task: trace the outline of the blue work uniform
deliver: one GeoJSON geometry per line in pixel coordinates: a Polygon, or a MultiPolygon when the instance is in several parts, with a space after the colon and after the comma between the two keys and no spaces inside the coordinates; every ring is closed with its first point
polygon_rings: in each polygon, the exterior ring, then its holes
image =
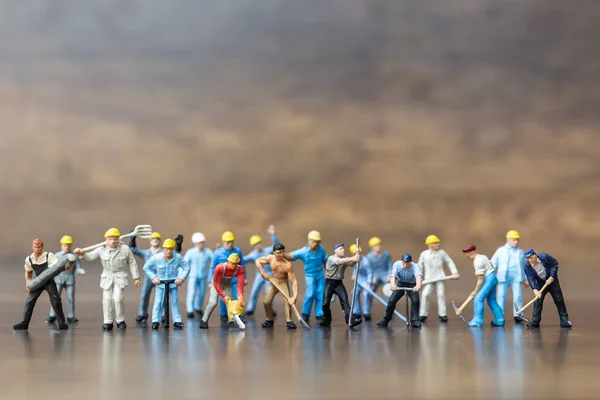
{"type": "MultiPolygon", "coordinates": [[[[169,280],[178,279],[186,280],[190,272],[190,267],[181,255],[174,252],[173,257],[169,260],[164,260],[164,254],[157,254],[150,258],[145,264],[143,268],[146,275],[151,280],[157,277],[161,280],[169,280]]],[[[165,284],[157,284],[153,309],[152,314],[152,323],[159,322],[164,306],[165,284]]],[[[172,318],[174,323],[182,322],[182,318],[179,305],[178,290],[178,286],[174,283],[169,283],[169,292],[171,307],[172,318]]]]}
{"type": "MultiPolygon", "coordinates": [[[[219,264],[227,262],[227,258],[233,253],[237,253],[240,258],[240,265],[245,267],[245,263],[243,257],[243,255],[240,248],[234,246],[231,250],[227,250],[222,247],[215,250],[212,261],[208,279],[209,282],[212,282],[215,268],[219,264]]],[[[220,316],[227,316],[228,314],[227,308],[224,302],[220,299],[219,301],[220,305],[220,316]]],[[[236,287],[237,281],[237,277],[232,278],[232,287],[236,287]]],[[[237,292],[233,291],[233,299],[237,301],[237,292]]],[[[244,268],[244,278],[246,279],[247,275],[246,268],[244,268]]]]}
{"type": "Polygon", "coordinates": [[[478,327],[483,326],[484,320],[484,301],[486,301],[494,317],[493,323],[497,325],[504,325],[504,314],[497,302],[496,297],[496,286],[498,282],[492,263],[485,255],[477,254],[473,261],[476,276],[484,276],[483,283],[473,300],[474,310],[474,314],[473,318],[467,325],[471,327],[478,327]]]}
{"type": "MultiPolygon", "coordinates": [[[[355,316],[359,316],[362,314],[361,310],[361,306],[359,298],[361,293],[363,294],[363,304],[366,308],[367,301],[369,296],[367,292],[363,290],[361,284],[370,287],[373,279],[373,275],[371,266],[369,261],[367,257],[362,257],[360,263],[358,275],[358,285],[356,285],[356,292],[354,296],[354,300],[353,313],[355,316]]],[[[356,270],[354,273],[354,277],[356,280],[356,270]]]]}
{"type": "MultiPolygon", "coordinates": [[[[255,274],[255,276],[248,304],[245,311],[254,312],[260,291],[264,287],[265,292],[267,290],[270,284],[268,281],[264,280],[260,274],[255,274]]],[[[260,258],[273,253],[272,247],[264,247],[260,253],[256,248],[243,257],[244,263],[253,263],[260,258]]],[[[263,265],[266,273],[270,274],[273,273],[269,264],[263,265]]],[[[273,245],[274,245],[278,242],[278,238],[277,234],[272,234],[271,237],[273,245]]]]}
{"type": "MultiPolygon", "coordinates": [[[[150,299],[150,295],[154,286],[148,276],[144,275],[141,291],[140,299],[140,303],[138,312],[138,316],[147,317],[148,313],[148,308],[150,299]]],[[[163,249],[160,247],[156,253],[152,253],[151,249],[142,250],[135,247],[130,247],[131,252],[136,256],[140,257],[145,263],[156,254],[162,253],[163,249]]]]}
{"type": "Polygon", "coordinates": [[[212,261],[214,254],[211,249],[206,247],[200,250],[196,247],[194,247],[186,251],[184,258],[187,263],[188,263],[191,269],[188,281],[186,300],[186,309],[188,314],[195,312],[202,312],[203,308],[202,306],[207,284],[209,265],[212,261]]]}
{"type": "MultiPolygon", "coordinates": [[[[497,301],[504,314],[508,286],[511,286],[513,297],[519,309],[522,307],[522,285],[526,278],[524,270],[525,262],[524,252],[518,247],[511,247],[508,243],[497,249],[491,260],[492,264],[496,270],[496,275],[498,280],[497,291],[497,301]]],[[[516,311],[513,306],[513,317],[517,316],[516,311]]]]}
{"type": "Polygon", "coordinates": [[[323,317],[323,303],[325,288],[325,282],[324,267],[328,257],[326,252],[320,244],[315,252],[311,251],[308,245],[292,252],[292,261],[302,260],[304,264],[306,288],[303,304],[302,314],[306,316],[310,316],[311,309],[314,301],[315,307],[315,316],[319,318],[323,317]]]}
{"type": "MultiPolygon", "coordinates": [[[[371,288],[374,292],[382,285],[386,283],[392,271],[393,264],[391,254],[387,251],[382,251],[382,255],[378,255],[373,251],[372,251],[364,257],[367,258],[372,270],[372,275],[371,288]]],[[[365,292],[366,300],[364,306],[364,315],[371,315],[372,297],[365,292]]]]}

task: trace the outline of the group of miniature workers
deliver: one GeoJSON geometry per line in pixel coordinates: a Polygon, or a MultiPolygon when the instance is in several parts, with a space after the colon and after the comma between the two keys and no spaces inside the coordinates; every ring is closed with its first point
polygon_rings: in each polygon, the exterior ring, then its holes
{"type": "MultiPolygon", "coordinates": [[[[136,286],[141,286],[141,297],[136,323],[147,322],[151,292],[155,289],[151,319],[152,329],[157,329],[170,308],[174,330],[184,326],[179,304],[179,287],[187,280],[186,312],[188,320],[200,317],[199,329],[208,329],[208,320],[219,303],[221,322],[236,326],[236,316],[242,321],[254,314],[261,289],[265,292],[263,301],[266,317],[262,328],[273,328],[276,314],[271,304],[278,293],[282,293],[287,329],[297,329],[291,314],[298,297],[298,283],[291,262],[302,260],[306,287],[300,319],[308,325],[312,310],[321,328],[332,324],[331,304],[335,296],[339,301],[347,325],[353,327],[371,319],[371,304],[374,297],[385,304],[385,313],[377,326],[387,327],[396,311],[397,302],[405,295],[411,300],[410,325],[418,329],[428,317],[432,292],[435,286],[440,323],[448,322],[444,285],[444,280],[459,279],[457,267],[448,254],[440,248],[440,240],[433,234],[425,239],[426,248],[415,263],[410,253],[403,254],[399,261],[393,262],[390,253],[382,249],[381,240],[373,236],[369,241],[370,252],[363,256],[361,248],[352,243],[347,257],[345,244],[340,243],[333,245],[333,254],[329,256],[321,244],[321,234],[317,231],[309,232],[306,246],[288,253],[271,225],[268,230],[273,246],[265,246],[260,236],[254,235],[248,240],[252,249],[245,257],[240,248],[235,246],[235,235],[229,231],[224,233],[215,252],[207,246],[205,236],[198,231],[191,236],[193,246],[182,255],[183,235],[163,240],[157,231],[150,235],[148,249],[138,249],[135,236],[130,236],[129,246],[123,243],[118,229],[112,228],[104,233],[105,244],[88,252],[80,248],[72,249],[73,239],[68,235],[60,239],[61,251],[55,254],[44,251],[44,243],[39,238],[32,241],[32,254],[25,259],[25,278],[28,295],[22,321],[12,327],[16,330],[27,330],[38,298],[44,290],[49,294],[51,307],[47,323],[58,322],[58,329],[65,330],[78,321],[75,315],[75,274],[85,275],[80,260],[91,261],[99,258],[103,269],[100,280],[102,292],[103,330],[126,329],[124,306],[124,292],[128,284],[128,271],[136,286]],[[32,279],[58,263],[65,256],[61,273],[30,290],[32,279]],[[257,271],[248,302],[244,301],[244,289],[247,284],[247,263],[254,263],[257,271]],[[343,282],[346,268],[353,268],[354,289],[352,304],[343,282]],[[376,291],[387,283],[391,292],[386,302],[376,295],[376,291]],[[63,311],[61,298],[63,290],[67,293],[67,319],[63,311]],[[134,256],[141,258],[144,262],[142,278],[134,256]],[[208,304],[202,309],[207,287],[209,287],[208,304]],[[444,274],[444,265],[449,269],[451,275],[444,274]]],[[[540,326],[544,297],[550,292],[558,311],[561,327],[571,327],[558,276],[558,261],[549,254],[519,249],[519,233],[511,229],[506,236],[506,243],[497,249],[491,260],[472,244],[461,250],[473,263],[476,285],[469,298],[474,304],[474,317],[468,324],[471,328],[484,326],[484,301],[493,313],[492,326],[504,326],[507,289],[511,286],[514,301],[513,316],[516,323],[525,321],[517,309],[522,307],[522,286],[532,288],[535,299],[532,320],[526,325],[532,329],[540,326]]]]}

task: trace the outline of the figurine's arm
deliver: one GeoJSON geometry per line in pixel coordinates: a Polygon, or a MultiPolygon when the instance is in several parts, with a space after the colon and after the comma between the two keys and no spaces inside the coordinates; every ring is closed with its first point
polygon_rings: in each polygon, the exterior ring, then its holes
{"type": "Polygon", "coordinates": [[[263,265],[268,264],[270,263],[269,258],[271,257],[265,256],[261,257],[255,261],[255,264],[258,271],[262,278],[267,281],[271,278],[270,277],[266,272],[263,266],[263,265]]]}
{"type": "Polygon", "coordinates": [[[179,273],[178,277],[181,281],[182,282],[186,280],[190,273],[191,269],[190,265],[182,258],[180,261],[179,268],[179,273]]]}
{"type": "Polygon", "coordinates": [[[152,281],[156,278],[156,270],[154,261],[152,258],[146,262],[143,267],[143,270],[147,277],[152,281]]]}
{"type": "Polygon", "coordinates": [[[100,252],[102,249],[102,247],[99,248],[94,250],[88,253],[85,253],[82,258],[86,261],[93,261],[99,258],[100,256],[100,252]]]}
{"type": "Polygon", "coordinates": [[[423,279],[422,275],[416,275],[416,284],[414,288],[413,289],[414,292],[418,292],[422,286],[422,283],[423,279]]]}
{"type": "MultiPolygon", "coordinates": [[[[136,286],[140,286],[140,277],[137,262],[136,262],[132,252],[130,250],[128,254],[127,260],[132,278],[134,281],[136,286]]],[[[129,248],[127,246],[126,248],[129,250],[129,248]]]]}
{"type": "Polygon", "coordinates": [[[226,304],[228,303],[230,299],[225,293],[222,287],[221,282],[221,278],[223,274],[223,270],[224,266],[218,266],[214,271],[212,283],[216,291],[226,304]]]}
{"type": "Polygon", "coordinates": [[[287,272],[288,280],[291,280],[292,284],[292,289],[293,293],[290,297],[290,300],[293,305],[296,302],[298,294],[298,282],[292,267],[291,268],[291,264],[287,272]]]}
{"type": "Polygon", "coordinates": [[[484,275],[476,275],[477,279],[476,286],[474,290],[471,294],[472,297],[475,297],[481,288],[483,284],[484,280],[484,275]]]}
{"type": "Polygon", "coordinates": [[[454,262],[446,252],[444,252],[444,258],[449,270],[453,276],[455,280],[459,278],[459,274],[456,266],[454,262]]]}
{"type": "Polygon", "coordinates": [[[238,299],[243,306],[244,302],[243,304],[244,287],[245,267],[238,267],[237,276],[237,293],[238,299]]]}

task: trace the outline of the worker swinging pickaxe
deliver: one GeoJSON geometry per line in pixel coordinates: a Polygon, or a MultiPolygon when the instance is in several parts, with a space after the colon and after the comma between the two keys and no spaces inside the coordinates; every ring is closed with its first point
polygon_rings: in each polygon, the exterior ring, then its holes
{"type": "MultiPolygon", "coordinates": [[[[542,297],[536,297],[529,302],[519,310],[516,301],[513,300],[513,305],[517,316],[523,319],[527,322],[529,322],[525,317],[523,313],[524,310],[533,304],[542,297]]],[[[553,281],[547,281],[544,285],[539,292],[540,296],[543,292],[549,285],[553,281]]]]}

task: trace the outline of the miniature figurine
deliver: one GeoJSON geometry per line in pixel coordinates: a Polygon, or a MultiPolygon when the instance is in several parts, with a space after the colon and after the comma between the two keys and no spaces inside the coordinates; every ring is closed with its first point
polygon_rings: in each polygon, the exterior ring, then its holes
{"type": "Polygon", "coordinates": [[[421,288],[423,277],[421,269],[418,264],[413,262],[411,255],[407,253],[402,255],[401,261],[396,261],[393,265],[392,272],[390,276],[390,288],[393,292],[388,301],[383,319],[376,324],[381,327],[387,327],[392,318],[397,303],[405,293],[405,290],[399,290],[399,288],[412,288],[412,291],[406,291],[406,295],[410,298],[411,303],[410,320],[411,327],[421,328],[421,324],[419,318],[419,295],[418,293],[421,288]]]}
{"type": "Polygon", "coordinates": [[[203,303],[207,282],[209,266],[212,261],[214,254],[212,250],[206,246],[206,238],[202,233],[197,232],[192,235],[192,241],[194,247],[186,251],[184,258],[191,268],[187,287],[186,306],[188,318],[195,318],[195,313],[202,318],[203,310],[203,303]]]}
{"type": "MultiPolygon", "coordinates": [[[[368,259],[368,260],[373,272],[372,273],[373,276],[371,286],[371,291],[376,292],[379,287],[389,281],[389,277],[392,271],[392,260],[391,255],[388,251],[382,250],[381,243],[381,239],[377,237],[372,237],[369,241],[369,245],[372,251],[364,257],[368,259]]],[[[372,298],[369,294],[363,311],[365,320],[370,321],[371,317],[372,298]]]]}
{"type": "Polygon", "coordinates": [[[494,320],[490,322],[492,326],[504,326],[504,315],[496,299],[496,286],[498,282],[492,263],[487,256],[477,253],[477,249],[475,244],[471,244],[461,250],[468,259],[473,261],[475,272],[477,279],[476,287],[469,297],[473,298],[474,308],[474,317],[468,324],[469,327],[481,327],[484,323],[484,301],[485,299],[494,316],[494,320]]]}
{"type": "MultiPolygon", "coordinates": [[[[54,278],[59,294],[62,299],[62,293],[65,289],[67,297],[67,323],[73,323],[78,322],[78,320],[75,316],[75,304],[75,274],[85,275],[85,271],[81,266],[81,262],[77,256],[75,263],[75,267],[64,271],[54,278]]],[[[63,255],[72,254],[71,247],[73,241],[72,237],[65,235],[60,239],[61,251],[56,253],[55,256],[59,257],[63,255]]],[[[50,309],[49,316],[46,322],[50,323],[54,323],[56,319],[56,314],[52,306],[50,309]]]]}
{"type": "Polygon", "coordinates": [[[272,304],[274,297],[279,291],[278,287],[283,290],[284,297],[289,298],[291,302],[285,301],[284,309],[286,318],[286,324],[288,329],[295,329],[297,328],[292,319],[291,305],[296,303],[298,292],[298,284],[291,262],[285,259],[285,246],[281,243],[277,243],[272,247],[273,254],[262,256],[255,261],[255,264],[261,277],[267,282],[273,281],[275,284],[267,286],[267,288],[263,303],[265,309],[266,317],[265,321],[262,325],[263,328],[270,328],[274,326],[274,314],[272,304]],[[290,294],[289,285],[291,280],[293,294],[290,294]],[[272,272],[272,277],[268,274],[272,272]],[[267,270],[266,266],[269,266],[267,270]]]}
{"type": "MultiPolygon", "coordinates": [[[[51,306],[55,309],[58,320],[58,326],[59,330],[68,330],[68,325],[65,320],[60,295],[56,286],[54,279],[50,279],[41,289],[30,291],[28,287],[28,282],[32,279],[34,271],[37,277],[44,271],[58,262],[56,256],[50,252],[43,252],[43,241],[40,239],[33,239],[32,246],[33,253],[24,260],[26,290],[29,294],[26,300],[24,310],[23,320],[13,326],[13,330],[28,330],[29,325],[36,302],[44,290],[49,294],[51,306]]],[[[71,267],[71,265],[69,262],[64,269],[68,271],[71,267]]]]}
{"type": "MultiPolygon", "coordinates": [[[[137,248],[136,240],[136,236],[132,236],[129,240],[129,247],[132,253],[142,259],[145,263],[155,255],[163,251],[160,246],[162,240],[160,233],[153,231],[149,239],[150,245],[149,249],[142,250],[137,248]]],[[[138,314],[136,318],[136,322],[145,322],[148,318],[148,310],[151,293],[155,285],[151,281],[147,275],[145,274],[143,278],[138,314]]]]}
{"type": "Polygon", "coordinates": [[[455,264],[445,251],[440,248],[440,241],[438,237],[434,235],[429,235],[425,242],[429,249],[422,252],[419,258],[418,263],[424,276],[424,280],[438,280],[437,282],[424,285],[421,297],[420,314],[421,323],[427,319],[430,305],[429,300],[431,296],[434,285],[437,293],[438,313],[440,321],[444,323],[448,321],[446,306],[444,282],[438,279],[446,278],[443,268],[445,262],[451,274],[454,279],[459,279],[459,274],[455,264]]]}
{"type": "Polygon", "coordinates": [[[310,313],[314,302],[315,316],[319,323],[323,318],[323,300],[325,288],[325,282],[324,267],[328,257],[326,252],[321,246],[321,234],[317,231],[311,231],[308,235],[308,244],[302,248],[285,254],[285,258],[290,261],[302,260],[304,264],[306,288],[304,298],[302,312],[302,319],[309,324],[310,313]]]}
{"type": "MultiPolygon", "coordinates": [[[[519,310],[522,306],[522,285],[529,286],[524,271],[525,259],[523,251],[518,246],[520,236],[517,231],[511,230],[506,235],[507,243],[503,246],[498,248],[491,259],[492,264],[496,269],[496,273],[498,281],[497,290],[497,301],[503,313],[505,309],[508,286],[510,285],[512,289],[513,299],[519,310]]],[[[513,315],[515,322],[519,323],[525,320],[521,316],[517,315],[517,310],[513,308],[513,315]]]]}
{"type": "MultiPolygon", "coordinates": [[[[230,255],[234,253],[240,257],[240,266],[245,267],[245,263],[243,259],[243,256],[240,248],[234,246],[235,237],[233,233],[229,231],[223,233],[221,238],[222,246],[215,250],[209,274],[209,282],[213,282],[213,277],[216,266],[222,263],[225,263],[230,255]]],[[[220,301],[220,319],[222,323],[226,323],[229,321],[228,312],[226,305],[223,301],[220,301]]],[[[241,268],[244,272],[244,278],[243,285],[247,284],[245,268],[241,268]]],[[[236,285],[237,281],[237,277],[233,277],[233,285],[236,285]]],[[[232,298],[237,299],[235,291],[232,298]]],[[[239,317],[244,321],[244,315],[239,317]]]]}
{"type": "MultiPolygon", "coordinates": [[[[361,293],[363,296],[363,307],[367,303],[369,294],[362,288],[366,287],[370,287],[373,278],[371,265],[367,257],[362,257],[361,255],[360,268],[358,274],[358,283],[356,286],[356,291],[354,299],[353,319],[359,319],[362,313],[360,297],[361,293]]],[[[352,255],[356,254],[356,244],[352,244],[349,248],[349,250],[352,255]]],[[[357,279],[356,274],[356,268],[352,276],[352,280],[357,279]]],[[[359,252],[363,252],[361,248],[359,252]]]]}
{"type": "Polygon", "coordinates": [[[183,329],[183,325],[181,313],[179,305],[178,288],[187,278],[190,273],[190,267],[181,255],[174,252],[176,244],[174,240],[169,238],[162,243],[163,252],[152,256],[145,264],[143,268],[144,272],[156,287],[154,305],[152,312],[152,330],[159,329],[160,319],[165,306],[165,287],[167,283],[161,285],[161,281],[175,281],[169,284],[169,296],[173,326],[176,329],[183,329]]]}
{"type": "Polygon", "coordinates": [[[551,295],[557,308],[560,320],[560,326],[564,328],[571,328],[572,324],[569,320],[567,311],[557,273],[559,265],[558,261],[553,257],[546,253],[541,253],[537,254],[533,249],[529,249],[523,254],[527,260],[525,264],[525,272],[530,286],[533,290],[534,294],[538,299],[534,304],[532,321],[526,325],[530,328],[538,328],[540,325],[544,299],[547,293],[551,295]],[[542,287],[547,285],[547,289],[542,291],[542,287]]]}
{"type": "Polygon", "coordinates": [[[341,243],[334,245],[334,255],[329,256],[325,267],[326,285],[323,303],[324,319],[318,324],[322,327],[329,327],[332,321],[330,305],[332,296],[335,293],[339,299],[341,307],[343,311],[346,325],[350,323],[351,327],[361,324],[363,320],[359,317],[349,321],[351,309],[346,288],[343,283],[344,274],[347,267],[354,267],[361,259],[360,250],[356,251],[355,255],[351,257],[345,257],[345,245],[341,243]]]}
{"type": "Polygon", "coordinates": [[[127,276],[127,268],[129,268],[135,286],[139,287],[141,283],[137,264],[129,247],[119,242],[120,234],[119,230],[115,228],[107,230],[104,237],[107,244],[88,253],[79,248],[75,249],[73,253],[81,257],[86,261],[92,261],[100,257],[103,268],[100,282],[100,286],[103,290],[103,318],[104,316],[103,330],[110,331],[113,329],[113,323],[116,321],[118,329],[123,330],[127,328],[125,320],[124,291],[128,285],[127,276]]]}
{"type": "MultiPolygon", "coordinates": [[[[250,253],[243,257],[244,263],[255,263],[259,258],[267,256],[273,252],[272,247],[264,247],[262,243],[262,238],[257,235],[253,235],[249,241],[253,249],[250,253]]],[[[245,311],[245,314],[249,316],[254,314],[255,308],[260,291],[264,286],[265,294],[269,286],[269,281],[263,279],[259,276],[256,276],[252,287],[249,301],[245,311]]],[[[276,233],[274,225],[270,225],[267,232],[270,234],[273,246],[278,243],[278,237],[276,233]]],[[[263,267],[267,273],[272,273],[271,268],[267,263],[263,267]]],[[[277,315],[274,311],[272,315],[277,315]]]]}
{"type": "MultiPolygon", "coordinates": [[[[226,263],[220,263],[215,267],[212,279],[209,301],[199,325],[199,329],[208,329],[208,321],[217,304],[220,297],[223,301],[226,306],[233,297],[233,286],[236,285],[237,291],[237,299],[240,306],[244,307],[244,302],[243,298],[244,292],[244,284],[245,268],[241,264],[241,258],[237,252],[232,252],[228,257],[226,263]]],[[[230,327],[234,324],[233,320],[227,315],[230,327]]]]}

